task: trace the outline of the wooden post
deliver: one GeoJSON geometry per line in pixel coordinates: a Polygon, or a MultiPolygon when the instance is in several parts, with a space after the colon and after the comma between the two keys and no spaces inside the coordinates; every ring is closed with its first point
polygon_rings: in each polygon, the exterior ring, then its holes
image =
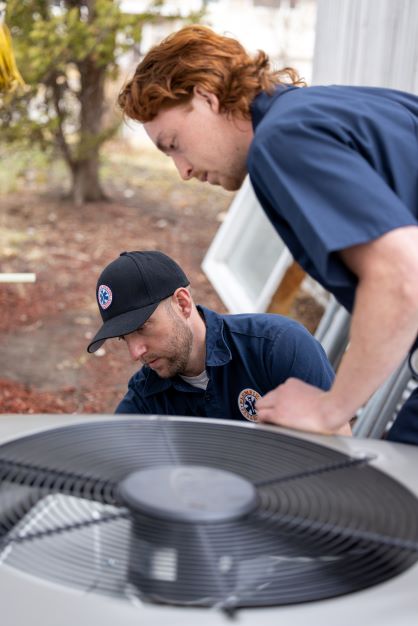
{"type": "Polygon", "coordinates": [[[267,310],[268,313],[274,313],[288,316],[295,298],[299,291],[302,282],[306,274],[299,264],[295,260],[287,270],[274,295],[267,310]]]}

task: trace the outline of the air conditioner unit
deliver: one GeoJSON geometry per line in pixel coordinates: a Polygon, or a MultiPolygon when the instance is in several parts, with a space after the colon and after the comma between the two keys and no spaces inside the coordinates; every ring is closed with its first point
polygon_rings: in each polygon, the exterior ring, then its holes
{"type": "Polygon", "coordinates": [[[412,626],[418,623],[418,459],[416,447],[374,440],[304,435],[273,427],[219,420],[153,416],[134,417],[96,416],[13,416],[0,416],[0,606],[2,625],[15,626],[32,623],[47,626],[168,624],[215,626],[229,623],[233,618],[241,625],[323,625],[412,626]]]}

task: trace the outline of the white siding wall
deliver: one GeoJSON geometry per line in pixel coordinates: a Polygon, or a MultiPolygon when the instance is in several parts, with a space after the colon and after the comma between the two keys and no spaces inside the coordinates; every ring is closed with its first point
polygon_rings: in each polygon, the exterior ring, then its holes
{"type": "Polygon", "coordinates": [[[314,58],[313,77],[313,84],[326,84],[333,83],[392,87],[418,94],[418,0],[318,0],[317,29],[314,58]]]}

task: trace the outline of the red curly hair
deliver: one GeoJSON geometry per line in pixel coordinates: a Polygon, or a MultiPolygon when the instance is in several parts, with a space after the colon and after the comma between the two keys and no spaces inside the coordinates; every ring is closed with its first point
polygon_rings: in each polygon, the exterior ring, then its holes
{"type": "Polygon", "coordinates": [[[250,103],[260,91],[272,92],[277,84],[281,83],[299,86],[305,85],[293,68],[287,68],[277,71],[271,70],[269,58],[265,52],[259,51],[252,57],[235,38],[219,35],[209,28],[201,25],[189,25],[170,35],[159,44],[152,48],[138,65],[133,76],[122,89],[118,97],[118,103],[125,116],[144,123],[152,120],[160,110],[181,104],[187,104],[193,97],[195,86],[199,86],[216,95],[219,101],[221,112],[245,119],[250,119],[250,103]]]}

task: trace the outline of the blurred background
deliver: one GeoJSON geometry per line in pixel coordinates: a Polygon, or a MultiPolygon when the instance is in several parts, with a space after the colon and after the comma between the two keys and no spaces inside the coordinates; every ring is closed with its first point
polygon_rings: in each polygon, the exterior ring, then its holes
{"type": "Polygon", "coordinates": [[[0,413],[111,413],[125,391],[129,376],[136,370],[122,344],[112,340],[92,356],[86,353],[86,345],[101,323],[94,298],[99,271],[123,250],[160,249],[176,259],[190,277],[196,301],[223,312],[270,311],[286,314],[302,322],[313,333],[319,333],[336,368],[346,345],[349,319],[320,287],[303,274],[265,218],[247,180],[236,194],[196,182],[182,183],[170,160],[153,148],[139,124],[123,122],[115,104],[119,90],[148,48],[185,23],[200,22],[239,39],[249,51],[265,49],[276,67],[293,66],[309,84],[362,84],[388,86],[418,93],[418,3],[414,0],[195,0],[144,2],[140,0],[10,0],[0,3],[0,51],[9,61],[9,82],[3,79],[5,68],[0,64],[0,413]],[[11,66],[9,51],[13,50],[16,66],[11,66]]]}

